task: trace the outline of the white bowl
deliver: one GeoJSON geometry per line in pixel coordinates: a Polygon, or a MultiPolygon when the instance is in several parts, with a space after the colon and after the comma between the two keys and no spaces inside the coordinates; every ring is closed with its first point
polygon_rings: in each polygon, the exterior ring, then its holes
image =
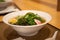
{"type": "Polygon", "coordinates": [[[48,13],[40,11],[32,10],[21,10],[23,11],[19,11],[11,13],[8,14],[3,17],[3,22],[9,25],[18,32],[18,34],[22,35],[23,36],[31,36],[36,35],[38,31],[44,27],[44,25],[48,23],[51,19],[51,17],[48,13]],[[27,26],[15,25],[9,24],[8,22],[10,19],[15,17],[19,15],[24,15],[28,12],[32,12],[39,15],[39,16],[43,17],[46,21],[46,22],[39,25],[33,25],[29,26],[31,25],[27,26]]]}

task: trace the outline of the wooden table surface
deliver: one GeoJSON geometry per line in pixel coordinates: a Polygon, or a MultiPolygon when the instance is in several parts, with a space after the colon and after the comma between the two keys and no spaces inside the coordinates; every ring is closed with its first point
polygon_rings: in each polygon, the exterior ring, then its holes
{"type": "MultiPolygon", "coordinates": [[[[55,27],[60,29],[60,12],[58,12],[57,13],[56,8],[52,8],[44,4],[35,2],[30,0],[13,0],[13,1],[17,6],[19,8],[23,10],[36,10],[43,11],[48,13],[52,16],[52,20],[48,23],[50,24],[54,26],[55,26],[55,27]]],[[[2,20],[3,16],[0,16],[0,23],[2,20]]],[[[56,2],[51,2],[54,3],[56,2]]]]}

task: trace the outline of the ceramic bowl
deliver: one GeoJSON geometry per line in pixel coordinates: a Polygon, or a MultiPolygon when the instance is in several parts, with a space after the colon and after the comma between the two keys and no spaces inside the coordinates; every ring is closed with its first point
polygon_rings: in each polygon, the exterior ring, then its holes
{"type": "Polygon", "coordinates": [[[37,34],[39,30],[43,28],[45,24],[46,24],[51,21],[52,17],[49,15],[50,14],[45,12],[34,10],[24,10],[20,11],[14,12],[8,14],[3,17],[3,22],[7,24],[8,25],[10,25],[13,29],[17,31],[17,33],[23,36],[32,36],[37,34]],[[8,22],[10,19],[15,17],[19,15],[24,15],[28,12],[33,12],[34,14],[38,14],[39,16],[44,18],[46,21],[43,23],[39,25],[31,25],[27,26],[15,25],[9,24],[8,22]]]}

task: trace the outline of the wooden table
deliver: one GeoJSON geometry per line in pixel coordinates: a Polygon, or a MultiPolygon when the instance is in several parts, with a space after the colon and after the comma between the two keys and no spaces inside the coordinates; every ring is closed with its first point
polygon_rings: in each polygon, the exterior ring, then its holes
{"type": "MultiPolygon", "coordinates": [[[[16,4],[19,9],[24,10],[36,10],[43,11],[48,13],[52,16],[52,20],[48,23],[54,26],[59,29],[60,29],[60,12],[58,12],[57,13],[56,8],[51,8],[51,7],[44,4],[45,3],[40,3],[29,0],[14,0],[12,1],[16,4]]],[[[3,16],[0,16],[0,23],[2,20],[3,16]]],[[[51,3],[55,4],[57,3],[53,2],[51,3]]],[[[47,1],[46,0],[46,2],[47,2],[47,1]]],[[[48,0],[48,2],[49,2],[49,1],[48,0]]]]}

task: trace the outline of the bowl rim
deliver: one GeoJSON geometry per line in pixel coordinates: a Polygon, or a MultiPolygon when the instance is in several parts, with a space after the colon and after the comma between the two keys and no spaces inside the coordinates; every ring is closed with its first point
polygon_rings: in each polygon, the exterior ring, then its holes
{"type": "MultiPolygon", "coordinates": [[[[51,21],[52,17],[51,15],[46,12],[42,11],[34,10],[20,10],[22,11],[18,11],[16,12],[27,11],[34,11],[41,12],[47,14],[50,18],[50,20],[41,24],[37,25],[26,25],[28,26],[20,25],[15,25],[8,23],[6,23],[5,19],[4,21],[6,14],[3,18],[3,22],[11,26],[20,27],[35,27],[44,25],[51,21]]],[[[6,15],[12,14],[10,13],[6,15]]],[[[14,13],[13,11],[12,13],[14,13]]]]}

